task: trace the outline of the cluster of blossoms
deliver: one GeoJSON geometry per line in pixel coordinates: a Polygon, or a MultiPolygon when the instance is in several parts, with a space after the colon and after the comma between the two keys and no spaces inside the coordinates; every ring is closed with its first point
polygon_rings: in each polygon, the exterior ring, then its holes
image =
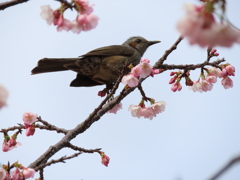
{"type": "Polygon", "coordinates": [[[16,132],[15,134],[11,136],[11,139],[10,136],[6,133],[4,133],[4,141],[2,145],[2,150],[3,152],[7,152],[21,145],[21,144],[20,142],[16,142],[17,137],[19,133],[20,132],[16,132]]]}
{"type": "Polygon", "coordinates": [[[102,161],[101,161],[103,165],[105,165],[107,168],[110,161],[110,158],[106,155],[105,154],[105,153],[101,151],[100,154],[100,155],[102,159],[102,161]]]}
{"type": "Polygon", "coordinates": [[[6,106],[6,103],[8,95],[8,91],[1,85],[0,86],[0,109],[5,106],[6,106]]]}
{"type": "Polygon", "coordinates": [[[68,7],[62,3],[61,7],[55,10],[51,9],[52,8],[48,5],[41,6],[42,11],[40,15],[41,15],[42,18],[46,20],[49,25],[53,24],[53,25],[57,26],[57,31],[61,31],[64,30],[68,31],[70,30],[74,33],[78,33],[78,34],[82,31],[88,31],[96,27],[98,23],[99,18],[96,15],[92,14],[93,10],[93,5],[89,5],[89,4],[88,0],[74,0],[72,1],[73,7],[77,12],[77,16],[75,20],[71,21],[65,18],[63,14],[68,7]]]}
{"type": "Polygon", "coordinates": [[[24,122],[25,127],[26,131],[26,136],[29,136],[34,135],[35,131],[35,123],[38,119],[37,118],[37,114],[29,112],[25,112],[23,115],[23,118],[22,119],[24,122]]]}
{"type": "Polygon", "coordinates": [[[0,180],[22,180],[30,178],[33,178],[35,173],[35,170],[33,169],[24,167],[20,164],[17,163],[17,162],[12,165],[14,168],[15,166],[15,170],[10,173],[12,174],[9,174],[8,167],[7,165],[3,165],[3,167],[4,168],[0,169],[0,180]]]}
{"type": "Polygon", "coordinates": [[[127,110],[131,111],[131,115],[134,117],[136,117],[141,118],[139,117],[150,118],[148,119],[152,120],[154,116],[155,118],[157,114],[161,113],[165,110],[166,102],[162,101],[156,102],[152,99],[150,99],[151,105],[149,107],[145,107],[144,100],[143,100],[138,104],[140,105],[130,105],[129,109],[127,110]]]}
{"type": "Polygon", "coordinates": [[[122,78],[122,83],[127,85],[129,87],[136,87],[138,85],[139,79],[140,78],[144,78],[150,75],[153,76],[155,75],[153,74],[159,74],[160,72],[160,70],[158,69],[152,69],[152,66],[148,63],[150,63],[150,60],[146,59],[142,59],[140,63],[131,69],[131,70],[130,74],[127,75],[122,78]]]}
{"type": "Polygon", "coordinates": [[[233,45],[235,43],[240,43],[240,32],[236,30],[235,30],[229,25],[225,23],[217,23],[213,15],[214,7],[214,3],[211,2],[213,1],[207,1],[203,4],[198,6],[197,5],[189,4],[185,4],[184,9],[186,11],[186,15],[178,21],[177,26],[177,28],[182,35],[188,39],[190,44],[197,44],[201,46],[202,47],[211,46],[209,47],[220,46],[229,47],[233,45]]]}
{"type": "MultiPolygon", "coordinates": [[[[36,114],[29,112],[25,112],[22,119],[24,122],[25,127],[26,131],[26,136],[30,136],[34,134],[35,132],[35,123],[37,120],[37,114],[36,114]]],[[[7,133],[4,133],[4,141],[2,145],[2,148],[3,152],[7,152],[21,145],[21,143],[16,141],[17,137],[20,132],[19,130],[18,132],[14,133],[15,134],[10,137],[7,133]]]]}
{"type": "Polygon", "coordinates": [[[211,91],[213,87],[213,84],[217,82],[217,78],[222,78],[221,83],[225,89],[228,89],[233,87],[233,82],[231,78],[228,76],[235,76],[235,67],[229,64],[224,64],[226,65],[222,65],[222,72],[220,69],[213,67],[208,68],[206,72],[208,74],[206,75],[201,74],[201,82],[199,78],[198,81],[194,81],[193,86],[189,87],[189,89],[194,91],[195,92],[204,92],[211,91]]]}

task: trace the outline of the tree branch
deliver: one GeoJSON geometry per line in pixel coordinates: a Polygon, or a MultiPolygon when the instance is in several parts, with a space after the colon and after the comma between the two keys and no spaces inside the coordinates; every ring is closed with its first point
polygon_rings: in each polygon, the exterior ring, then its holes
{"type": "Polygon", "coordinates": [[[216,180],[218,178],[224,173],[228,170],[234,165],[235,165],[235,164],[240,162],[240,155],[234,158],[221,169],[211,178],[208,180],[216,180]]]}
{"type": "Polygon", "coordinates": [[[76,153],[70,156],[64,156],[56,160],[50,160],[48,163],[40,165],[39,167],[35,168],[35,171],[37,171],[53,164],[58,163],[60,162],[65,163],[65,160],[71,159],[75,157],[76,157],[82,153],[83,152],[80,152],[76,153]]]}
{"type": "Polygon", "coordinates": [[[22,3],[29,1],[30,0],[11,0],[13,1],[9,1],[1,3],[0,4],[0,10],[3,10],[9,7],[22,3]]]}

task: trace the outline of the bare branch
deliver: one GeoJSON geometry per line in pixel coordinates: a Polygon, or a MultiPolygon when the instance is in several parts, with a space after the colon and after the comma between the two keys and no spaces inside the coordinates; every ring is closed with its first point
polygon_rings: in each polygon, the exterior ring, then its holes
{"type": "Polygon", "coordinates": [[[42,120],[41,117],[36,118],[39,119],[37,120],[46,126],[36,125],[36,127],[38,127],[40,129],[44,129],[58,132],[59,133],[67,134],[68,130],[61,128],[59,128],[51,124],[46,121],[42,120]]]}
{"type": "Polygon", "coordinates": [[[154,68],[161,69],[161,66],[166,59],[167,59],[168,55],[169,55],[171,54],[173,50],[177,49],[178,44],[183,40],[183,38],[181,35],[177,40],[170,48],[171,49],[166,50],[163,56],[157,61],[153,67],[154,68]]]}
{"type": "Polygon", "coordinates": [[[240,162],[240,155],[234,158],[221,169],[211,178],[208,180],[216,180],[218,178],[224,173],[228,170],[234,165],[235,165],[235,164],[240,162]]]}
{"type": "Polygon", "coordinates": [[[73,149],[73,150],[82,152],[87,153],[93,153],[97,152],[100,153],[101,148],[93,149],[86,149],[76,146],[75,146],[70,143],[68,143],[66,147],[73,149]]]}
{"type": "Polygon", "coordinates": [[[30,0],[11,0],[13,1],[9,1],[1,3],[0,4],[0,10],[3,10],[9,7],[22,3],[29,1],[30,0]]]}
{"type": "Polygon", "coordinates": [[[65,160],[71,159],[75,157],[76,157],[82,153],[83,152],[80,152],[76,153],[70,156],[64,156],[56,160],[51,160],[47,163],[41,165],[36,168],[35,167],[35,171],[37,171],[53,164],[58,163],[60,162],[65,163],[65,160]]]}

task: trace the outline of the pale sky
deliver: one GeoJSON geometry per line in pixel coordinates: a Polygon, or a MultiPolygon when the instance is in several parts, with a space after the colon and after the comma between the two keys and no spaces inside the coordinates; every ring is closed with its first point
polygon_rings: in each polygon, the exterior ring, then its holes
{"type": "MultiPolygon", "coordinates": [[[[224,90],[219,79],[211,92],[203,93],[194,93],[182,84],[184,88],[179,92],[172,92],[168,83],[170,71],[144,81],[143,87],[148,97],[153,98],[157,101],[167,101],[166,111],[152,120],[132,117],[128,109],[129,105],[139,103],[142,98],[137,90],[123,100],[123,109],[116,114],[106,114],[99,121],[95,123],[84,133],[80,135],[71,142],[75,145],[88,149],[101,148],[110,158],[109,167],[102,166],[99,154],[83,154],[74,159],[48,167],[44,171],[46,180],[61,179],[73,179],[94,180],[98,179],[111,180],[135,179],[142,180],[205,180],[209,178],[232,158],[240,154],[240,124],[239,101],[240,83],[239,69],[240,45],[235,45],[231,48],[217,48],[220,54],[219,58],[223,57],[236,68],[236,77],[231,77],[234,82],[234,87],[228,90],[224,90]]],[[[142,36],[149,40],[161,40],[161,43],[154,45],[147,50],[143,57],[151,60],[151,64],[155,63],[180,35],[176,29],[176,21],[185,14],[182,9],[185,0],[173,0],[169,1],[157,0],[142,1],[136,0],[89,0],[94,5],[94,12],[100,19],[99,24],[96,29],[78,34],[70,32],[57,32],[55,26],[49,26],[40,16],[40,6],[48,4],[54,9],[59,8],[59,3],[52,0],[33,0],[26,3],[0,11],[1,33],[0,50],[0,84],[4,85],[9,91],[8,106],[0,110],[0,128],[6,128],[22,122],[22,114],[27,111],[35,112],[45,120],[59,127],[70,129],[85,120],[92,111],[103,99],[96,94],[105,87],[101,86],[89,88],[77,88],[69,87],[69,83],[75,78],[75,73],[70,71],[55,73],[49,73],[31,76],[30,72],[40,58],[76,57],[98,47],[122,43],[131,36],[142,36]]],[[[17,161],[27,166],[53,145],[61,139],[62,135],[37,129],[34,137],[26,137],[25,132],[17,138],[23,145],[7,153],[0,152],[1,163],[5,164],[17,161]]],[[[206,58],[206,50],[195,45],[191,47],[186,40],[182,41],[176,51],[169,56],[166,63],[173,64],[202,63],[206,58]]],[[[233,24],[240,28],[239,13],[240,1],[228,1],[227,12],[228,17],[233,24]]],[[[240,180],[240,165],[233,168],[221,177],[220,180],[240,180]]],[[[65,155],[71,155],[76,153],[69,149],[64,149],[51,158],[57,159],[65,155]]],[[[191,76],[193,80],[197,80],[200,70],[196,70],[191,76]]],[[[66,14],[69,19],[75,19],[75,12],[66,14]]],[[[189,3],[199,3],[193,0],[189,3]]],[[[0,142],[4,140],[0,137],[0,142]]]]}

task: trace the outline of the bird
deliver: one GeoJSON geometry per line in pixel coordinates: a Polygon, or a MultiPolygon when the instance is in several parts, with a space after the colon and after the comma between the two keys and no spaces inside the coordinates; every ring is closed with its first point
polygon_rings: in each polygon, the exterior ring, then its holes
{"type": "Polygon", "coordinates": [[[161,42],[159,41],[149,41],[142,37],[138,36],[133,36],[128,39],[121,45],[112,45],[98,48],[91,51],[76,58],[44,58],[39,60],[36,67],[31,71],[32,75],[44,73],[71,70],[77,73],[76,77],[70,84],[71,87],[90,87],[100,85],[105,85],[110,88],[114,84],[120,75],[123,69],[126,65],[130,65],[135,66],[139,63],[141,58],[149,46],[161,42]]]}

